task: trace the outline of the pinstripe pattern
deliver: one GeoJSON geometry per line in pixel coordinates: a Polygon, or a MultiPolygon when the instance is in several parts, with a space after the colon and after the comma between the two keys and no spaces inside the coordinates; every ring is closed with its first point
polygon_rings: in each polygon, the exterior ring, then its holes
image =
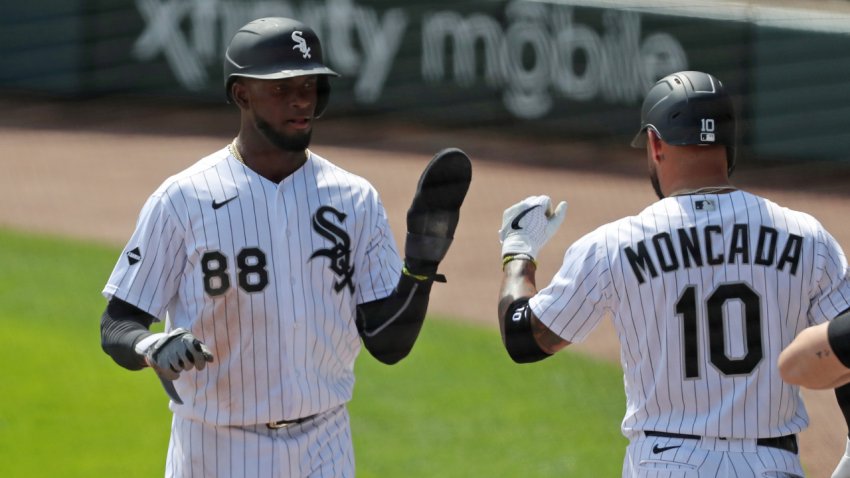
{"type": "Polygon", "coordinates": [[[805,476],[797,455],[787,451],[769,447],[756,446],[754,440],[719,440],[715,439],[699,440],[641,436],[631,441],[626,451],[622,477],[627,478],[672,478],[695,477],[736,478],[792,478],[805,476]],[[654,451],[653,447],[660,447],[661,452],[654,451]]]}
{"type": "Polygon", "coordinates": [[[811,215],[783,208],[763,198],[741,191],[725,194],[693,195],[665,198],[638,214],[603,226],[577,241],[565,254],[563,264],[551,283],[529,301],[533,312],[548,327],[567,341],[580,343],[607,313],[611,315],[620,341],[628,408],[622,425],[624,434],[632,439],[639,430],[656,430],[712,437],[757,438],[794,434],[807,426],[808,418],[796,388],[781,382],[776,365],[778,354],[804,327],[830,320],[850,305],[850,278],[846,258],[836,242],[811,215]]]}
{"type": "MultiPolygon", "coordinates": [[[[361,346],[354,320],[356,305],[388,296],[394,289],[401,271],[401,261],[379,195],[366,180],[341,169],[311,152],[305,165],[278,184],[265,180],[231,156],[226,147],[165,181],[145,203],[135,230],[103,291],[106,298],[116,296],[166,321],[166,329],[185,327],[211,348],[216,360],[203,370],[181,374],[175,385],[185,405],[170,404],[172,411],[187,423],[235,427],[314,415],[349,402],[354,384],[353,364],[361,346]],[[142,259],[133,264],[124,256],[138,247],[142,259]]],[[[200,433],[199,451],[235,446],[224,433],[200,433]]],[[[249,439],[238,440],[246,450],[254,449],[249,439]]],[[[186,446],[194,432],[188,430],[180,446],[186,446]]]]}
{"type": "Polygon", "coordinates": [[[227,427],[218,427],[174,415],[166,462],[166,477],[196,478],[210,478],[221,477],[234,478],[265,477],[341,478],[354,476],[355,468],[348,413],[344,406],[339,406],[310,421],[282,429],[272,430],[263,425],[227,427]],[[205,443],[205,447],[199,448],[197,443],[205,443]]]}

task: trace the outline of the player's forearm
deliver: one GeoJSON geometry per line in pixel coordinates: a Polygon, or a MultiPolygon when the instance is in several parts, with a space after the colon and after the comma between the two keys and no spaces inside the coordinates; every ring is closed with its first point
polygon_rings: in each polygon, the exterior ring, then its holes
{"type": "Polygon", "coordinates": [[[536,266],[532,260],[512,260],[505,265],[498,309],[499,323],[503,342],[514,360],[523,363],[527,361],[535,361],[555,353],[571,344],[553,332],[540,321],[529,308],[527,301],[537,293],[535,278],[536,266]],[[507,333],[526,335],[530,334],[530,338],[536,346],[530,345],[535,351],[543,354],[529,352],[527,341],[525,346],[519,346],[516,335],[512,336],[512,340],[508,340],[507,333]],[[508,325],[509,319],[515,322],[508,325]],[[523,322],[527,325],[520,326],[523,322]]]}
{"type": "Polygon", "coordinates": [[[517,259],[509,262],[505,264],[503,274],[498,305],[498,313],[500,328],[504,335],[506,315],[511,304],[520,299],[528,299],[535,295],[537,291],[535,275],[536,271],[536,265],[530,260],[517,259]]]}
{"type": "Polygon", "coordinates": [[[445,277],[437,273],[438,265],[444,258],[453,240],[459,217],[459,211],[471,182],[471,163],[466,154],[455,148],[447,148],[436,154],[421,175],[413,199],[406,216],[407,232],[405,243],[405,265],[396,288],[390,296],[379,301],[358,305],[356,323],[367,350],[380,361],[389,364],[395,363],[408,355],[417,338],[426,314],[431,287],[434,281],[445,282],[445,277]]]}
{"type": "MultiPolygon", "coordinates": [[[[785,348],[779,356],[779,373],[783,380],[789,383],[812,389],[826,389],[840,386],[850,381],[850,370],[842,362],[829,343],[829,328],[830,322],[806,328],[785,348]]],[[[850,340],[850,336],[843,339],[850,340]]]]}
{"type": "Polygon", "coordinates": [[[133,306],[117,299],[113,299],[106,308],[101,319],[101,345],[104,351],[119,365],[130,370],[140,370],[146,366],[144,358],[134,350],[136,342],[152,334],[149,330],[153,318],[133,306]]]}
{"type": "Polygon", "coordinates": [[[383,299],[360,305],[357,309],[357,327],[366,348],[376,359],[387,364],[394,364],[408,355],[417,339],[426,315],[433,280],[418,280],[407,275],[401,275],[398,285],[391,295],[383,299]]]}

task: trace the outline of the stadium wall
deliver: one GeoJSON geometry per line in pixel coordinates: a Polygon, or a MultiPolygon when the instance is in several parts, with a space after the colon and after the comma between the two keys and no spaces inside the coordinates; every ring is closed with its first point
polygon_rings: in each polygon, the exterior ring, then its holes
{"type": "Polygon", "coordinates": [[[440,0],[391,1],[375,0],[264,1],[260,0],[43,0],[36,2],[6,2],[0,6],[0,51],[5,64],[0,71],[0,94],[32,93],[79,98],[114,95],[223,104],[222,53],[235,29],[255,17],[276,15],[296,17],[313,26],[322,38],[327,62],[343,76],[334,82],[334,96],[328,113],[337,117],[392,114],[397,121],[465,128],[493,128],[524,135],[626,142],[635,130],[641,98],[655,80],[670,72],[685,69],[705,70],[719,76],[733,93],[743,119],[739,128],[743,147],[750,157],[773,160],[850,160],[850,14],[711,1],[569,0],[474,0],[463,2],[440,0]]]}

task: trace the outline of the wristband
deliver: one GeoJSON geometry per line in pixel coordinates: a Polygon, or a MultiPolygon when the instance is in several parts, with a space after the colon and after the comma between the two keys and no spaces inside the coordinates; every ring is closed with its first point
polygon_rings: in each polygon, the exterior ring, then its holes
{"type": "Polygon", "coordinates": [[[520,254],[516,254],[506,255],[503,259],[502,264],[502,268],[504,271],[505,266],[510,262],[514,260],[527,260],[533,263],[536,267],[538,264],[536,260],[531,256],[527,254],[523,253],[518,253],[520,254]]]}
{"type": "Polygon", "coordinates": [[[406,265],[403,265],[402,272],[403,275],[411,278],[420,282],[431,281],[445,283],[447,278],[442,274],[435,274],[432,276],[425,275],[415,274],[408,269],[406,265]]]}

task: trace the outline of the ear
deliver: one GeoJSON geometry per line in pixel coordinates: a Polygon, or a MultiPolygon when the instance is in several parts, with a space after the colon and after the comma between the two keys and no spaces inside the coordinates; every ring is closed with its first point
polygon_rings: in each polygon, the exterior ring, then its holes
{"type": "Polygon", "coordinates": [[[242,109],[247,109],[249,104],[249,94],[246,85],[238,77],[231,85],[231,97],[234,103],[242,109]]]}
{"type": "Polygon", "coordinates": [[[664,158],[664,143],[652,128],[648,128],[647,133],[648,137],[647,142],[647,149],[648,155],[653,162],[660,163],[664,158]]]}

